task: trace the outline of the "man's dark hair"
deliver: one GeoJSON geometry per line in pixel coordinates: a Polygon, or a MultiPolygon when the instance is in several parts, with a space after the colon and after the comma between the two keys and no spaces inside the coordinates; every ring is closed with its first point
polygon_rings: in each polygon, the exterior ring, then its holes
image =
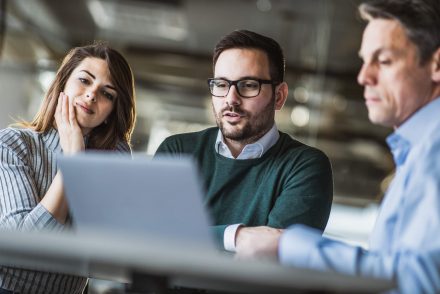
{"type": "Polygon", "coordinates": [[[284,81],[285,65],[285,59],[280,45],[274,39],[246,30],[236,30],[222,38],[215,47],[213,58],[213,67],[214,69],[219,56],[223,51],[236,48],[241,49],[257,49],[262,51],[267,54],[270,68],[269,69],[271,79],[280,83],[284,81]]]}
{"type": "Polygon", "coordinates": [[[378,18],[385,19],[394,19],[399,21],[404,28],[409,39],[417,46],[421,65],[429,60],[434,52],[440,47],[440,0],[373,0],[364,3],[359,6],[359,11],[362,18],[368,21],[378,18]]]}

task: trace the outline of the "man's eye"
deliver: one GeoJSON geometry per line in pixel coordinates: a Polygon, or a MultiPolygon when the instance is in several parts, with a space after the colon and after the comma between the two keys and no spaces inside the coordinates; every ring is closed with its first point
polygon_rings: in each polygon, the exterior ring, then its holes
{"type": "Polygon", "coordinates": [[[391,64],[391,60],[389,59],[382,59],[378,60],[378,63],[382,65],[387,65],[391,64]]]}
{"type": "Polygon", "coordinates": [[[243,88],[250,89],[254,89],[258,88],[258,83],[251,81],[247,82],[242,83],[241,87],[243,88]]]}
{"type": "Polygon", "coordinates": [[[215,87],[219,88],[223,88],[227,87],[227,83],[223,82],[217,82],[213,85],[215,85],[215,87]]]}

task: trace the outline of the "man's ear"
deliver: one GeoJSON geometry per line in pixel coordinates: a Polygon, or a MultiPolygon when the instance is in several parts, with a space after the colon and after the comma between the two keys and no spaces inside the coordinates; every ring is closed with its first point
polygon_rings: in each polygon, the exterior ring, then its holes
{"type": "Polygon", "coordinates": [[[275,110],[281,110],[286,101],[288,96],[288,86],[286,82],[282,82],[281,84],[276,87],[275,96],[275,110]]]}
{"type": "Polygon", "coordinates": [[[440,48],[439,48],[434,52],[433,56],[432,67],[432,80],[437,83],[440,83],[440,48]]]}

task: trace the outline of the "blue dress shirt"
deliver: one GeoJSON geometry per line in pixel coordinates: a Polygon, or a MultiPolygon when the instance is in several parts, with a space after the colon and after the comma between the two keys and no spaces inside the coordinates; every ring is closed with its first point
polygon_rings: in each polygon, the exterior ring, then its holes
{"type": "Polygon", "coordinates": [[[440,96],[416,112],[386,140],[392,152],[396,166],[396,174],[383,200],[378,218],[370,239],[369,251],[322,237],[320,232],[298,225],[290,227],[280,238],[279,257],[282,264],[291,265],[323,270],[332,270],[348,274],[391,279],[395,280],[398,288],[393,291],[401,293],[440,293],[440,96]]]}

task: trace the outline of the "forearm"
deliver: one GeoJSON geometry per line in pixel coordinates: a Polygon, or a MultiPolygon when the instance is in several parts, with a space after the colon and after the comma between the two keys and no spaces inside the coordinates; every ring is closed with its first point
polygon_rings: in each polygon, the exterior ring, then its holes
{"type": "Polygon", "coordinates": [[[341,242],[330,240],[320,236],[319,232],[300,226],[295,226],[286,231],[281,238],[279,246],[279,257],[281,264],[321,270],[330,270],[351,275],[355,275],[395,280],[401,293],[440,293],[440,251],[437,241],[426,245],[430,248],[406,249],[402,248],[392,252],[366,251],[358,247],[351,246],[341,242]]]}
{"type": "Polygon", "coordinates": [[[64,196],[63,184],[62,179],[60,172],[57,173],[52,182],[48,190],[44,196],[40,203],[59,223],[64,224],[66,220],[68,213],[68,208],[66,200],[64,196]]]}
{"type": "Polygon", "coordinates": [[[237,233],[236,243],[236,247],[237,257],[247,259],[247,258],[270,259],[277,260],[277,251],[280,237],[283,231],[282,229],[278,229],[265,226],[258,227],[240,227],[237,233]]]}
{"type": "Polygon", "coordinates": [[[361,270],[359,261],[363,254],[363,250],[359,247],[350,246],[341,242],[335,241],[322,237],[320,231],[301,225],[294,225],[285,231],[280,240],[278,253],[280,261],[282,264],[300,267],[311,268],[321,270],[332,270],[352,275],[358,274],[361,270]]]}
{"type": "MultiPolygon", "coordinates": [[[[42,229],[55,230],[59,230],[63,227],[52,215],[45,207],[41,205],[40,200],[42,195],[38,195],[39,191],[34,176],[34,172],[28,165],[26,160],[21,157],[12,149],[6,146],[3,146],[0,159],[1,164],[0,175],[0,228],[11,230],[38,230],[42,229]]],[[[50,176],[44,171],[45,177],[50,176]]]]}

